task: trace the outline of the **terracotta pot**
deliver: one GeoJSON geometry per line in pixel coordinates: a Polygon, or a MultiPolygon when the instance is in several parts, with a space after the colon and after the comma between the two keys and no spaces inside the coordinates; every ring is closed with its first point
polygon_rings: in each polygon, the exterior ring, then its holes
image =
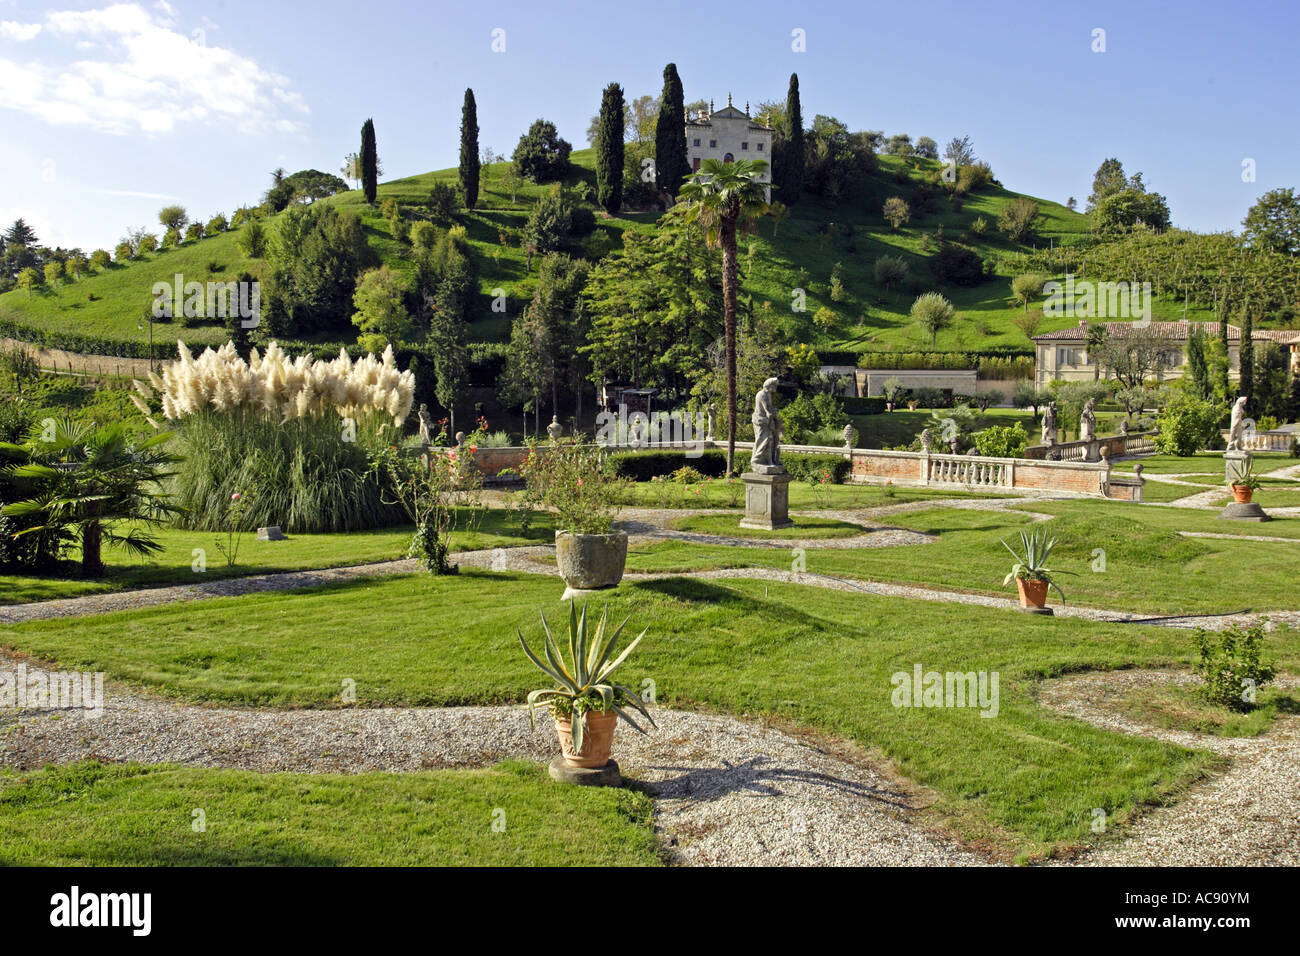
{"type": "Polygon", "coordinates": [[[609,534],[576,534],[566,531],[557,531],[555,535],[557,564],[560,575],[568,586],[576,590],[586,590],[613,587],[621,581],[626,561],[628,538],[626,532],[619,531],[609,534]]]}
{"type": "Polygon", "coordinates": [[[1017,584],[1020,600],[1022,607],[1045,607],[1049,582],[1029,579],[1017,578],[1017,584]]]}
{"type": "Polygon", "coordinates": [[[585,714],[583,745],[581,753],[575,753],[573,748],[571,719],[553,711],[553,717],[565,762],[571,766],[585,768],[600,768],[608,764],[618,717],[613,710],[608,712],[590,711],[585,714]]]}
{"type": "Polygon", "coordinates": [[[908,407],[910,411],[915,411],[918,406],[918,402],[914,401],[908,401],[908,407]]]}
{"type": "Polygon", "coordinates": [[[1253,495],[1253,489],[1242,485],[1232,484],[1232,491],[1234,498],[1237,503],[1247,503],[1251,502],[1253,495]]]}
{"type": "Polygon", "coordinates": [[[894,404],[896,403],[890,402],[886,402],[887,412],[892,412],[894,409],[894,404]]]}

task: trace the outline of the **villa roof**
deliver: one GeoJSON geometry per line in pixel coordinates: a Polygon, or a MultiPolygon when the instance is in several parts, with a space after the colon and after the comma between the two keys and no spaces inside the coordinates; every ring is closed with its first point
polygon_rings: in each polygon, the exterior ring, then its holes
{"type": "MultiPolygon", "coordinates": [[[[1159,334],[1174,340],[1186,340],[1193,330],[1199,329],[1203,334],[1217,336],[1219,331],[1219,323],[1210,321],[1152,321],[1150,327],[1159,334]]],[[[1033,337],[1034,342],[1085,341],[1089,322],[1081,320],[1078,325],[1064,328],[1033,337]]],[[[1300,330],[1270,329],[1253,329],[1252,340],[1269,340],[1282,344],[1300,344],[1300,330]]],[[[1107,331],[1127,329],[1132,326],[1133,322],[1100,322],[1107,331]]],[[[1230,341],[1240,341],[1241,329],[1231,323],[1228,327],[1228,337],[1230,341]]]]}

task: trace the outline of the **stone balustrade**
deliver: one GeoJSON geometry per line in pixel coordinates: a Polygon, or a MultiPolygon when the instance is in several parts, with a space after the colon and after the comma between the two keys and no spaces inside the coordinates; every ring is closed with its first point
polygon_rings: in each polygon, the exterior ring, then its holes
{"type": "Polygon", "coordinates": [[[1123,433],[1095,438],[1089,441],[1075,441],[1046,445],[1036,445],[1027,447],[1024,454],[1025,459],[1068,461],[1097,462],[1105,458],[1113,459],[1155,453],[1154,437],[1157,433],[1153,430],[1149,431],[1123,433]]]}
{"type": "MultiPolygon", "coordinates": [[[[1244,450],[1251,451],[1271,452],[1275,451],[1286,452],[1290,451],[1293,432],[1278,429],[1266,431],[1252,431],[1243,436],[1242,443],[1244,450]]],[[[1222,434],[1226,443],[1230,433],[1225,429],[1222,434]]]]}

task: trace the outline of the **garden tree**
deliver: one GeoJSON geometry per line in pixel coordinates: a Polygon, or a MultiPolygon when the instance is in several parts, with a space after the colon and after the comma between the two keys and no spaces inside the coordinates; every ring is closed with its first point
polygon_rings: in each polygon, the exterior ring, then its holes
{"type": "Polygon", "coordinates": [[[29,267],[21,270],[19,273],[16,281],[18,287],[25,290],[30,298],[33,287],[40,284],[41,276],[34,268],[29,267]]]}
{"type": "Polygon", "coordinates": [[[1032,233],[1035,222],[1039,215],[1039,205],[1022,195],[1005,204],[998,218],[998,227],[1010,241],[1019,243],[1026,240],[1032,233]]]}
{"type": "Polygon", "coordinates": [[[934,348],[938,333],[951,325],[954,318],[954,308],[951,302],[938,292],[927,292],[917,297],[910,310],[911,319],[924,331],[931,335],[931,348],[934,348]]]}
{"type": "Polygon", "coordinates": [[[660,97],[655,129],[655,177],[659,188],[673,198],[677,196],[684,180],[691,172],[687,156],[687,147],[685,131],[685,113],[683,88],[674,63],[668,63],[663,72],[663,89],[660,97]]]}
{"type": "Polygon", "coordinates": [[[589,272],[589,264],[560,253],[553,253],[542,257],[534,293],[519,322],[524,328],[519,341],[526,341],[535,354],[521,357],[518,348],[507,351],[506,380],[515,383],[514,394],[530,393],[536,413],[536,400],[543,386],[550,391],[552,415],[559,414],[559,392],[562,379],[572,383],[578,376],[573,375],[578,348],[586,338],[585,321],[579,303],[589,272]]]}
{"type": "Polygon", "coordinates": [[[658,98],[647,94],[637,97],[625,105],[625,141],[650,145],[655,141],[659,102],[658,98]]]}
{"type": "Polygon", "coordinates": [[[815,118],[811,129],[807,131],[804,150],[806,157],[801,181],[804,189],[830,203],[838,203],[848,200],[857,190],[867,175],[875,171],[877,160],[863,133],[851,134],[845,124],[835,118],[818,114],[815,118]]]}
{"type": "MultiPolygon", "coordinates": [[[[244,325],[244,318],[237,309],[230,309],[224,321],[229,341],[233,344],[237,354],[246,361],[249,357],[252,346],[250,334],[250,328],[244,325]]],[[[256,280],[255,276],[249,272],[245,271],[240,273],[236,281],[245,287],[250,287],[256,280]]]]}
{"type": "Polygon", "coordinates": [[[1244,239],[1251,247],[1262,247],[1281,254],[1294,256],[1300,252],[1300,196],[1296,195],[1293,187],[1274,189],[1264,194],[1249,210],[1242,222],[1244,239]]]}
{"type": "Polygon", "coordinates": [[[1101,163],[1094,176],[1092,190],[1087,200],[1086,211],[1091,213],[1100,202],[1108,196],[1126,189],[1129,185],[1129,181],[1124,172],[1122,163],[1116,158],[1107,158],[1101,163]]]}
{"type": "Polygon", "coordinates": [[[1157,392],[1149,387],[1141,386],[1136,387],[1122,388],[1114,393],[1115,400],[1124,408],[1127,418],[1131,420],[1135,412],[1140,412],[1149,405],[1156,403],[1157,392]]]}
{"type": "Polygon", "coordinates": [[[805,132],[803,126],[798,74],[791,73],[783,115],[774,146],[778,147],[773,160],[774,164],[775,185],[783,202],[792,207],[799,201],[803,189],[806,157],[805,132]]]}
{"type": "MultiPolygon", "coordinates": [[[[275,188],[282,191],[287,198],[286,205],[290,202],[311,202],[347,191],[347,183],[337,176],[314,169],[304,169],[282,178],[275,188]]],[[[382,173],[382,168],[376,168],[382,173]]]]}
{"type": "Polygon", "coordinates": [[[1125,388],[1135,388],[1142,385],[1147,376],[1163,372],[1166,367],[1166,354],[1178,344],[1153,325],[1142,327],[1134,323],[1112,325],[1100,346],[1089,349],[1089,357],[1098,369],[1114,376],[1125,388]]]}
{"type": "MultiPolygon", "coordinates": [[[[1105,344],[1108,334],[1107,327],[1102,323],[1088,323],[1085,333],[1085,342],[1087,354],[1091,356],[1105,344]]],[[[1094,381],[1098,381],[1100,374],[1100,365],[1093,361],[1094,381]]]]}
{"type": "Polygon", "coordinates": [[[362,180],[362,185],[366,201],[373,204],[377,194],[377,183],[379,172],[379,165],[374,124],[372,119],[368,118],[364,123],[361,132],[361,145],[360,149],[362,180]]]}
{"type": "Polygon", "coordinates": [[[188,223],[188,215],[185,207],[178,205],[169,205],[164,207],[159,211],[158,218],[165,231],[174,230],[178,232],[182,231],[188,223]]]}
{"type": "Polygon", "coordinates": [[[444,312],[451,311],[466,322],[472,321],[476,310],[475,302],[478,289],[478,274],[471,252],[466,230],[463,226],[455,226],[428,242],[424,237],[416,251],[417,290],[426,302],[436,303],[441,298],[444,312]]]}
{"type": "MultiPolygon", "coordinates": [[[[737,329],[735,355],[735,382],[739,393],[745,395],[756,394],[766,379],[780,375],[786,363],[786,354],[776,341],[764,334],[760,325],[752,329],[743,327],[737,329]]],[[[729,371],[725,341],[719,339],[709,346],[705,354],[708,372],[693,388],[692,393],[700,406],[711,402],[725,402],[728,393],[729,371]]]]}
{"type": "Polygon", "coordinates": [[[883,216],[895,230],[904,222],[908,221],[910,217],[910,211],[906,202],[900,197],[895,196],[886,200],[882,210],[883,216]]]}
{"type": "MultiPolygon", "coordinates": [[[[134,254],[131,246],[128,242],[122,241],[116,246],[114,252],[114,260],[120,264],[128,262],[132,259],[134,254]]],[[[195,228],[192,223],[191,229],[195,228]]],[[[201,226],[199,228],[201,233],[201,226]]]]}
{"type": "Polygon", "coordinates": [[[930,137],[926,136],[920,136],[916,142],[915,151],[916,155],[922,158],[929,159],[938,159],[938,145],[936,141],[930,137]]]}
{"type": "Polygon", "coordinates": [[[1211,447],[1220,437],[1218,424],[1225,411],[1223,406],[1196,398],[1187,389],[1174,389],[1173,395],[1163,408],[1157,419],[1158,433],[1154,439],[1157,450],[1162,453],[1183,457],[1191,456],[1201,449],[1211,447]]]}
{"type": "Polygon", "coordinates": [[[269,244],[270,278],[263,299],[266,308],[269,332],[276,335],[342,330],[351,327],[352,301],[359,272],[379,263],[368,244],[360,218],[352,213],[340,213],[336,207],[318,205],[290,207],[280,218],[276,241],[269,244]]]}
{"type": "Polygon", "coordinates": [[[914,149],[910,135],[905,133],[901,133],[889,137],[885,144],[885,152],[890,154],[906,157],[913,154],[914,149]]]}
{"type": "Polygon", "coordinates": [[[1015,325],[1023,332],[1028,339],[1032,341],[1044,318],[1043,313],[1041,309],[1037,309],[1032,312],[1027,311],[1013,320],[1015,325]]]}
{"type": "Polygon", "coordinates": [[[160,553],[164,548],[141,526],[156,526],[179,512],[162,491],[162,486],[173,474],[169,467],[180,460],[163,449],[173,434],[164,431],[137,442],[123,422],[102,426],[65,419],[56,421],[50,441],[39,432],[22,450],[25,461],[9,469],[10,476],[34,483],[36,491],[26,500],[5,505],[0,514],[34,520],[22,534],[54,534],[67,540],[80,540],[82,576],[93,578],[103,576],[102,549],[104,542],[142,558],[160,553]]]}
{"type": "Polygon", "coordinates": [[[1171,221],[1169,209],[1165,197],[1157,193],[1131,188],[1126,188],[1108,194],[1097,203],[1092,211],[1095,228],[1100,232],[1113,232],[1142,225],[1157,232],[1169,228],[1171,221]]]}
{"type": "Polygon", "coordinates": [[[1077,201],[1074,196],[1070,196],[1067,201],[1066,208],[1074,212],[1077,208],[1077,201]]]}
{"type": "Polygon", "coordinates": [[[501,396],[508,402],[522,406],[526,412],[531,411],[534,417],[534,435],[540,432],[540,395],[547,385],[549,372],[545,357],[545,330],[538,317],[525,313],[517,317],[512,324],[505,366],[500,383],[501,396]]]}
{"type": "Polygon", "coordinates": [[[357,342],[368,352],[381,353],[390,343],[395,347],[411,338],[413,327],[410,314],[406,305],[407,288],[402,276],[385,265],[365,272],[357,283],[353,298],[354,311],[350,321],[361,331],[357,342]]]}
{"type": "Polygon", "coordinates": [[[205,230],[206,235],[211,236],[227,231],[229,227],[229,222],[226,216],[221,213],[217,213],[206,223],[205,230]]]}
{"type": "Polygon", "coordinates": [[[23,218],[18,218],[4,231],[3,238],[5,245],[19,245],[29,247],[37,245],[38,239],[33,229],[27,224],[23,218]]]}
{"type": "Polygon", "coordinates": [[[518,189],[522,182],[523,178],[518,166],[512,161],[506,167],[501,178],[503,187],[509,191],[512,203],[516,202],[518,189]]]}
{"type": "Polygon", "coordinates": [[[468,244],[462,227],[458,227],[458,236],[444,238],[440,252],[442,258],[428,335],[428,341],[433,353],[436,382],[435,396],[439,404],[447,410],[450,421],[450,433],[455,434],[456,405],[465,387],[468,361],[467,330],[474,311],[473,295],[477,287],[477,278],[467,252],[468,244]]]}
{"type": "Polygon", "coordinates": [[[1013,389],[1012,398],[1012,405],[1018,408],[1030,408],[1035,422],[1037,422],[1040,408],[1044,407],[1051,399],[1051,394],[1039,388],[1032,380],[1022,379],[1017,382],[1013,389]]]}
{"type": "Polygon", "coordinates": [[[45,264],[43,271],[45,283],[52,288],[57,288],[59,280],[62,274],[62,268],[58,262],[52,261],[45,264]]]}
{"type": "Polygon", "coordinates": [[[1010,284],[1014,300],[1023,304],[1024,313],[1028,314],[1028,307],[1035,297],[1042,293],[1047,278],[1038,274],[1022,274],[1013,278],[1010,284]]]}
{"type": "Polygon", "coordinates": [[[1300,374],[1294,374],[1291,376],[1289,397],[1287,403],[1285,416],[1278,417],[1285,417],[1288,421],[1295,422],[1300,421],[1300,374]]]}
{"type": "Polygon", "coordinates": [[[460,141],[459,179],[466,209],[474,210],[478,197],[480,173],[480,162],[478,136],[479,132],[475,99],[472,89],[466,88],[461,118],[460,141]]]}
{"type": "MultiPolygon", "coordinates": [[[[767,203],[761,178],[767,168],[766,161],[744,160],[731,164],[709,159],[701,163],[701,169],[687,180],[680,194],[688,203],[688,221],[700,223],[704,228],[706,245],[722,247],[723,308],[727,371],[728,436],[727,475],[733,474],[737,411],[736,400],[736,355],[735,348],[737,295],[739,283],[736,241],[737,232],[750,229],[757,218],[766,212],[767,203]]],[[[792,76],[792,87],[797,98],[797,77],[792,76]]]]}
{"type": "Polygon", "coordinates": [[[1253,339],[1253,314],[1250,307],[1250,301],[1248,297],[1244,304],[1241,317],[1239,352],[1239,393],[1247,397],[1247,408],[1250,413],[1258,415],[1258,410],[1255,403],[1254,384],[1255,357],[1253,339]]]}
{"type": "Polygon", "coordinates": [[[241,253],[248,258],[261,258],[266,255],[268,242],[267,231],[264,225],[259,221],[253,220],[236,236],[236,244],[241,253]]]}
{"type": "Polygon", "coordinates": [[[901,256],[883,255],[876,259],[873,273],[876,282],[882,286],[886,291],[890,291],[894,286],[899,285],[906,281],[911,273],[906,261],[901,256]]]}
{"type": "Polygon", "coordinates": [[[525,241],[532,245],[537,253],[544,254],[562,249],[568,244],[573,228],[574,206],[571,196],[557,183],[542,193],[529,216],[524,228],[525,241]]]}
{"type": "Polygon", "coordinates": [[[790,217],[790,211],[788,206],[778,200],[774,200],[769,204],[768,215],[773,221],[773,238],[776,237],[780,223],[790,217]]]}
{"type": "Polygon", "coordinates": [[[354,152],[346,155],[342,165],[340,169],[340,173],[344,179],[354,184],[354,188],[359,188],[362,178],[362,170],[360,157],[358,153],[354,152]]]}
{"type": "Polygon", "coordinates": [[[611,83],[604,89],[600,113],[600,124],[596,144],[596,165],[597,203],[609,213],[616,214],[622,206],[622,190],[624,178],[624,118],[625,106],[622,88],[616,83],[611,83]]]}
{"type": "Polygon", "coordinates": [[[513,162],[521,175],[539,184],[562,179],[568,172],[571,147],[568,142],[559,137],[555,124],[545,119],[538,119],[532,123],[528,131],[521,136],[512,157],[513,162]]]}
{"type": "Polygon", "coordinates": [[[957,167],[973,165],[975,161],[975,156],[973,152],[973,144],[969,135],[965,135],[959,138],[955,137],[949,141],[944,150],[943,157],[957,167]]]}
{"type": "Polygon", "coordinates": [[[1196,397],[1207,400],[1212,395],[1206,351],[1206,337],[1199,327],[1194,327],[1188,337],[1187,348],[1187,371],[1185,376],[1196,397]]]}
{"type": "Polygon", "coordinates": [[[111,264],[111,255],[106,249],[96,249],[91,256],[91,265],[98,270],[106,269],[111,264]]]}
{"type": "Polygon", "coordinates": [[[591,328],[581,352],[590,360],[592,381],[598,386],[609,381],[631,382],[636,387],[653,387],[676,402],[684,401],[691,388],[709,369],[704,360],[705,351],[723,334],[718,318],[722,313],[721,271],[717,257],[702,243],[686,220],[686,206],[675,206],[660,219],[653,234],[630,230],[623,234],[623,248],[594,264],[582,294],[591,328]]]}
{"type": "Polygon", "coordinates": [[[437,222],[446,224],[453,221],[457,206],[457,199],[456,190],[448,183],[439,181],[434,183],[426,200],[426,206],[432,219],[437,222]]]}
{"type": "Polygon", "coordinates": [[[1231,362],[1228,297],[1226,289],[1223,297],[1224,301],[1220,315],[1217,361],[1213,363],[1215,374],[1216,393],[1223,402],[1228,403],[1232,398],[1230,380],[1230,368],[1231,362]]]}
{"type": "Polygon", "coordinates": [[[1253,408],[1258,418],[1268,416],[1285,422],[1289,416],[1290,383],[1288,371],[1289,354],[1272,341],[1263,341],[1255,352],[1255,359],[1253,408]]]}
{"type": "Polygon", "coordinates": [[[1110,390],[1106,384],[1098,382],[1066,382],[1057,380],[1051,383],[1050,387],[1058,404],[1058,426],[1063,433],[1067,431],[1077,436],[1079,434],[1081,413],[1084,406],[1090,398],[1099,401],[1109,396],[1110,390]]]}
{"type": "MultiPolygon", "coordinates": [[[[191,222],[185,232],[185,237],[186,241],[196,241],[203,238],[204,232],[203,224],[196,222],[191,222]]],[[[129,243],[123,243],[129,252],[131,248],[129,243]]]]}

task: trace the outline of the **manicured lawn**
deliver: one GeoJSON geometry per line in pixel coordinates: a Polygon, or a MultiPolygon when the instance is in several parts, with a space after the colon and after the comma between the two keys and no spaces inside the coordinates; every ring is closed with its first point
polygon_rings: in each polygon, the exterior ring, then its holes
{"type": "Polygon", "coordinates": [[[401,865],[438,866],[651,866],[660,863],[649,798],[633,790],[555,786],[541,766],[512,761],[487,769],[429,771],[412,774],[272,774],[170,766],[106,765],[90,762],[26,773],[0,771],[0,826],[7,837],[0,846],[0,865],[113,866],[251,865],[332,866],[401,865]]]}
{"type": "Polygon", "coordinates": [[[740,527],[736,515],[696,515],[675,520],[671,526],[678,530],[696,533],[736,537],[780,540],[785,539],[820,539],[850,537],[867,533],[868,529],[862,526],[832,519],[798,516],[793,516],[794,526],[773,530],[765,530],[740,527]]]}
{"type": "MultiPolygon", "coordinates": [[[[1160,454],[1116,462],[1114,473],[1132,475],[1134,465],[1141,463],[1145,473],[1188,475],[1198,474],[1224,477],[1223,451],[1198,453],[1185,457],[1160,454]]],[[[1255,470],[1262,474],[1268,471],[1294,464],[1300,463],[1283,452],[1255,452],[1254,456],[1255,470]]]]}
{"type": "Polygon", "coordinates": [[[1183,484],[1177,484],[1152,480],[1145,480],[1142,489],[1142,496],[1143,502],[1169,502],[1197,494],[1206,489],[1202,487],[1194,487],[1183,484]]]}
{"type": "MultiPolygon", "coordinates": [[[[228,543],[225,534],[160,528],[155,534],[166,549],[162,554],[143,563],[117,550],[104,550],[109,571],[98,581],[80,578],[76,566],[69,566],[66,577],[0,575],[0,604],[13,604],[144,587],[192,583],[219,578],[296,570],[326,568],[387,561],[404,558],[414,530],[410,525],[363,532],[289,535],[287,541],[258,541],[253,533],[244,534],[236,564],[231,568],[215,545],[228,543]],[[206,570],[196,571],[196,549],[202,550],[206,570]]],[[[528,535],[524,536],[505,510],[486,511],[476,532],[458,532],[451,543],[455,552],[553,541],[553,527],[550,514],[538,513],[528,535]]]]}
{"type": "MultiPolygon", "coordinates": [[[[1299,562],[1290,544],[1191,538],[1177,535],[1178,529],[1244,534],[1270,533],[1277,525],[1288,538],[1300,532],[1300,522],[1290,518],[1268,524],[1265,530],[1215,520],[1214,514],[1089,501],[1026,503],[1025,510],[1059,515],[1046,525],[1059,542],[1051,561],[1053,568],[1076,573],[1059,578],[1070,603],[1146,614],[1285,609],[1296,607],[1295,574],[1299,562]]],[[[1030,519],[1015,513],[936,508],[889,517],[886,523],[938,536],[934,543],[875,549],[810,549],[802,557],[810,574],[924,585],[1014,597],[1001,583],[1013,560],[999,540],[1018,544],[1017,532],[1030,519]]],[[[628,557],[628,570],[669,572],[753,566],[791,568],[793,557],[785,551],[660,541],[639,546],[628,557]]]]}
{"type": "MultiPolygon", "coordinates": [[[[940,792],[939,808],[963,834],[1026,856],[1090,839],[1091,809],[1100,805],[1119,818],[1176,793],[1212,764],[1210,755],[1111,733],[1041,711],[1034,698],[1037,678],[1083,669],[1186,664],[1193,654],[1190,634],[1179,630],[1030,617],[981,607],[914,602],[759,581],[710,582],[670,579],[624,585],[609,595],[611,612],[651,631],[623,674],[630,687],[652,677],[661,705],[703,704],[736,714],[777,716],[844,737],[888,755],[906,775],[940,792]],[[894,708],[891,675],[917,664],[927,669],[999,672],[1000,710],[992,720],[961,708],[894,708]]],[[[268,594],[0,629],[0,644],[192,700],[261,705],[335,706],[342,679],[353,678],[361,705],[440,705],[521,701],[538,680],[516,645],[516,627],[536,638],[538,607],[559,619],[559,580],[520,574],[493,574],[470,569],[454,577],[404,576],[291,593],[268,594]]],[[[1270,634],[1267,650],[1292,669],[1300,660],[1294,633],[1270,634]]]]}
{"type": "MultiPolygon", "coordinates": [[[[977,493],[946,491],[890,485],[848,484],[826,486],[816,493],[808,482],[794,481],[789,484],[790,508],[795,510],[840,509],[872,508],[932,499],[957,499],[991,497],[977,493]]],[[[640,482],[628,486],[624,501],[627,506],[673,508],[717,508],[732,507],[722,479],[716,479],[710,483],[685,484],[640,482]],[[709,491],[696,494],[693,489],[707,487],[709,491]]],[[[734,507],[740,510],[744,506],[743,484],[738,481],[734,507]]]]}

